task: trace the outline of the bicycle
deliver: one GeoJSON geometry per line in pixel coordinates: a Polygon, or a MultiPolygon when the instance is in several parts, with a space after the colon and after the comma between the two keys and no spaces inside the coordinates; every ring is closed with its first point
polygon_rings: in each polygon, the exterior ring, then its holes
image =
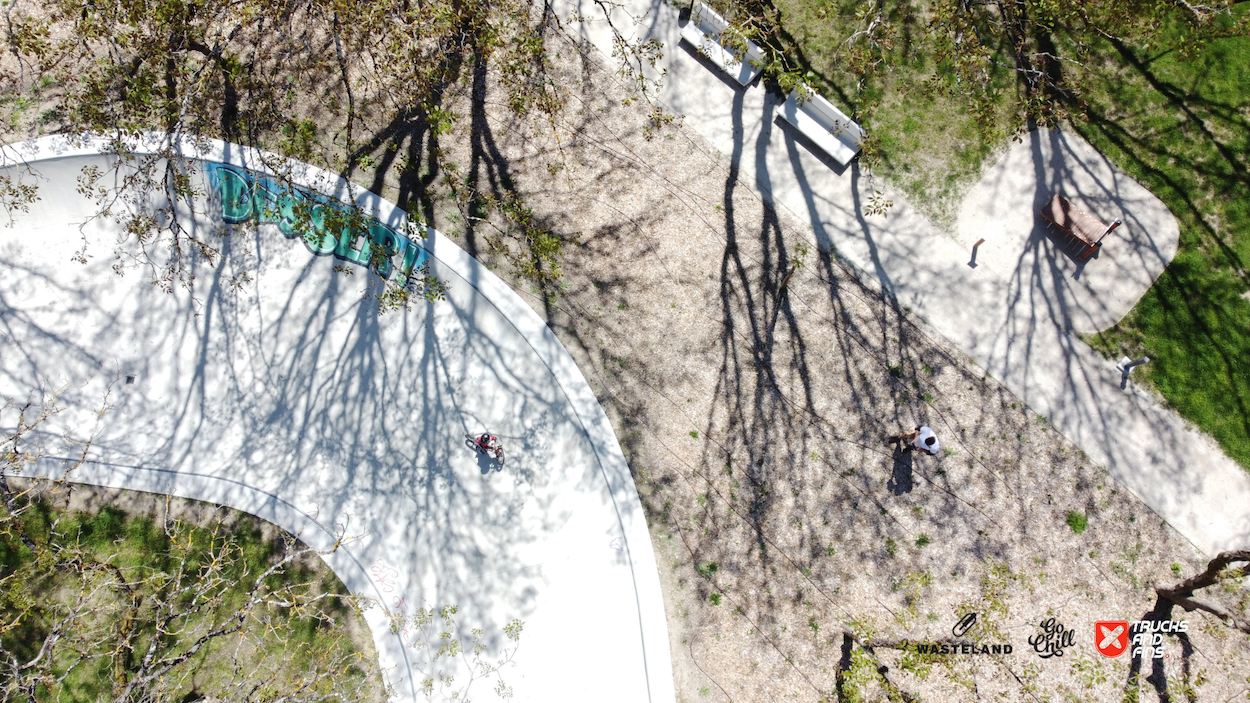
{"type": "Polygon", "coordinates": [[[501,468],[504,464],[504,452],[501,446],[498,445],[498,438],[488,433],[483,433],[482,435],[476,436],[469,434],[465,434],[466,442],[470,447],[479,452],[488,456],[492,456],[501,468]]]}

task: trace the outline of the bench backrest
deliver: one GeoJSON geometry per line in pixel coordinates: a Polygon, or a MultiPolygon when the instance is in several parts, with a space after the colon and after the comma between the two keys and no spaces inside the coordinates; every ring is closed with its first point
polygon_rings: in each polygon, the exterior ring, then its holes
{"type": "MultiPolygon", "coordinates": [[[[706,35],[712,38],[722,46],[726,45],[721,39],[721,34],[731,26],[727,21],[708,5],[702,2],[697,2],[691,16],[691,21],[706,35]]],[[[747,55],[743,61],[759,61],[763,59],[762,51],[752,42],[746,40],[747,55]]]]}
{"type": "Polygon", "coordinates": [[[823,97],[804,86],[807,91],[807,97],[799,107],[829,130],[842,142],[853,148],[858,149],[866,134],[861,127],[823,97]]]}

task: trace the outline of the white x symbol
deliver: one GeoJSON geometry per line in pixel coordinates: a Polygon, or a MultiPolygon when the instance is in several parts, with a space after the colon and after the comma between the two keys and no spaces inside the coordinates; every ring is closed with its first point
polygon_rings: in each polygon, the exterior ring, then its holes
{"type": "Polygon", "coordinates": [[[1113,630],[1103,626],[1102,629],[1103,639],[1099,646],[1099,649],[1105,649],[1112,645],[1123,631],[1125,626],[1116,626],[1113,630]]]}

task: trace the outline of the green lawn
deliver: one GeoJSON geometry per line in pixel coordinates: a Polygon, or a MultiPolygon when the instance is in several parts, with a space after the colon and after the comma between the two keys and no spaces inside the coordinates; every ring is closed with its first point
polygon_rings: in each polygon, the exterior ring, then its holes
{"type": "Polygon", "coordinates": [[[11,669],[0,672],[0,691],[33,686],[35,701],[91,701],[112,699],[144,670],[140,663],[150,655],[158,662],[188,651],[193,656],[132,696],[165,700],[199,700],[201,696],[233,696],[241,686],[261,697],[299,689],[314,672],[321,672],[316,691],[327,694],[343,690],[366,697],[381,684],[372,680],[371,653],[359,651],[348,632],[368,632],[361,616],[337,598],[292,608],[280,604],[321,592],[347,594],[344,586],[316,556],[301,558],[265,579],[261,602],[247,612],[242,631],[210,639],[208,633],[235,625],[257,577],[299,543],[286,544],[264,533],[255,517],[228,512],[233,521],[199,525],[132,516],[110,505],[94,512],[81,512],[18,493],[0,504],[0,618],[10,626],[0,629],[0,645],[22,662],[31,662],[16,679],[11,669]]]}
{"type": "Polygon", "coordinates": [[[981,126],[965,108],[963,96],[939,88],[940,79],[950,74],[951,67],[931,60],[925,49],[926,24],[918,11],[902,3],[887,11],[891,31],[881,35],[880,51],[881,67],[876,76],[863,82],[854,70],[857,59],[850,54],[868,47],[862,42],[847,47],[845,38],[867,24],[860,17],[865,4],[854,0],[777,0],[783,30],[780,42],[794,69],[806,74],[805,81],[849,114],[861,113],[870,136],[876,171],[906,193],[912,203],[945,228],[953,226],[962,191],[977,180],[984,162],[999,148],[1005,146],[1017,123],[1018,105],[1011,76],[1004,70],[993,71],[994,84],[1004,95],[997,112],[981,126]]]}
{"type": "MultiPolygon", "coordinates": [[[[1250,37],[1218,39],[1204,46],[1193,46],[1185,35],[1174,31],[1162,45],[1139,50],[1106,48],[1118,62],[1089,85],[1090,120],[1074,126],[1102,152],[1163,200],[1179,220],[1181,237],[1179,255],[1128,317],[1120,325],[1088,341],[1110,356],[1144,353],[1153,359],[1143,374],[1178,412],[1213,436],[1233,459],[1250,469],[1250,301],[1245,296],[1250,285],[1250,105],[1250,37]]],[[[1243,17],[1250,7],[1240,5],[1243,17]]]]}
{"type": "MultiPolygon", "coordinates": [[[[1108,356],[1149,354],[1153,362],[1141,368],[1134,380],[1153,384],[1173,408],[1214,437],[1230,456],[1250,470],[1250,253],[1250,38],[1244,35],[1198,43],[1178,23],[1142,46],[1128,47],[1084,36],[1096,54],[1080,68],[1069,65],[1064,69],[1083,93],[1066,128],[1075,130],[1164,201],[1181,223],[1180,253],[1152,289],[1120,325],[1086,340],[1108,356]]],[[[847,68],[849,53],[843,39],[862,26],[862,3],[825,0],[777,0],[786,55],[814,87],[848,112],[859,111],[877,146],[877,170],[939,224],[950,227],[964,189],[974,182],[988,159],[1007,145],[1010,134],[1022,123],[1019,88],[1005,69],[993,74],[1000,98],[998,112],[977,124],[964,99],[932,83],[951,69],[926,58],[924,10],[920,3],[896,5],[887,14],[894,30],[881,54],[885,68],[863,86],[847,68]]],[[[1054,33],[1060,51],[1073,44],[1061,26],[1054,33]]],[[[1250,3],[1234,7],[1238,18],[1250,14],[1250,3]]]]}

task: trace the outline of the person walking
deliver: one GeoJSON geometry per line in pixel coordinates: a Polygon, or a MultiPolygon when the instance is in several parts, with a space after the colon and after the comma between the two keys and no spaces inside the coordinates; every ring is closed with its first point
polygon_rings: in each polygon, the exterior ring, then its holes
{"type": "Polygon", "coordinates": [[[940,448],[940,444],[931,428],[923,426],[917,426],[914,432],[887,437],[885,444],[890,445],[906,441],[903,451],[911,451],[915,450],[924,452],[932,456],[936,456],[940,448]]]}

